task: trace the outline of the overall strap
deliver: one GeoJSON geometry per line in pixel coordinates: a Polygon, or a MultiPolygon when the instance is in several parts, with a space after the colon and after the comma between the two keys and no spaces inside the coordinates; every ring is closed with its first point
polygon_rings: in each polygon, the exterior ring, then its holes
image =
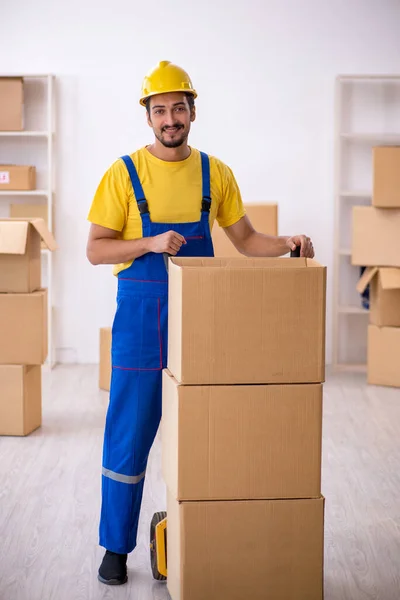
{"type": "Polygon", "coordinates": [[[200,152],[201,157],[202,177],[202,212],[210,213],[211,205],[211,195],[210,172],[210,163],[208,155],[204,152],[200,152]]]}
{"type": "Polygon", "coordinates": [[[133,162],[129,154],[121,157],[127,168],[131,181],[136,200],[138,205],[139,211],[141,215],[148,214],[149,212],[147,201],[141,184],[139,178],[137,171],[133,162]]]}

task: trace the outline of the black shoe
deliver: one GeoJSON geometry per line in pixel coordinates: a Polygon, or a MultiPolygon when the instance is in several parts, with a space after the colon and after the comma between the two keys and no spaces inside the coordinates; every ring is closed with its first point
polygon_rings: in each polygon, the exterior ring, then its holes
{"type": "Polygon", "coordinates": [[[107,550],[104,556],[98,572],[98,578],[100,582],[109,585],[121,585],[127,582],[128,579],[127,574],[127,554],[118,554],[107,550]]]}

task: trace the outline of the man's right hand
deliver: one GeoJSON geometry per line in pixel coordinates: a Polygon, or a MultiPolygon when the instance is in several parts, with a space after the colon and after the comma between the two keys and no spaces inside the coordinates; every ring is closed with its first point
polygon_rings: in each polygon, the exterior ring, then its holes
{"type": "Polygon", "coordinates": [[[167,253],[174,256],[178,253],[182,245],[187,243],[184,237],[178,233],[172,230],[167,232],[150,238],[150,251],[156,253],[167,253]]]}

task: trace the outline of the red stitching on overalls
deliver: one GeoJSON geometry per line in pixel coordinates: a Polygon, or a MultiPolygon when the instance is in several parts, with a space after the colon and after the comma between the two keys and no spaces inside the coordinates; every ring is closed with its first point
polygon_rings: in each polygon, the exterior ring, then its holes
{"type": "Polygon", "coordinates": [[[204,236],[186,236],[185,239],[187,240],[204,239],[204,236]]]}
{"type": "Polygon", "coordinates": [[[113,365],[113,369],[127,370],[130,371],[156,371],[160,370],[160,367],[154,368],[130,368],[113,365]]]}
{"type": "Polygon", "coordinates": [[[119,280],[133,281],[147,283],[159,283],[166,284],[169,282],[165,281],[147,280],[140,280],[133,278],[119,278],[119,280]]]}
{"type": "Polygon", "coordinates": [[[160,299],[158,299],[158,330],[159,336],[160,356],[160,367],[162,370],[162,346],[161,327],[160,307],[160,299]]]}

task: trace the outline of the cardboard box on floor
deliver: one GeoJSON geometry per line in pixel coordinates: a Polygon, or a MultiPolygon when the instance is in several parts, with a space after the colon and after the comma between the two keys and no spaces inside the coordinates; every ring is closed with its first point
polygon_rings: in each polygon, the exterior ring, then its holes
{"type": "Polygon", "coordinates": [[[41,392],[41,366],[4,365],[0,365],[0,435],[5,436],[25,436],[40,427],[42,419],[41,392]]]}
{"type": "Polygon", "coordinates": [[[169,263],[169,277],[168,368],[178,381],[186,384],[323,383],[325,376],[325,332],[326,268],[315,261],[303,258],[259,258],[255,259],[237,258],[170,258],[169,263]]]}
{"type": "Polygon", "coordinates": [[[368,267],[364,272],[357,285],[357,290],[360,294],[363,293],[367,286],[370,285],[370,309],[369,322],[380,327],[400,327],[400,269],[394,268],[388,268],[368,267]]]}
{"type": "MultiPolygon", "coordinates": [[[[245,204],[246,212],[252,224],[257,231],[269,235],[278,235],[278,204],[245,204]]],[[[227,236],[224,230],[215,221],[212,231],[212,237],[214,248],[214,253],[215,257],[240,257],[242,256],[236,249],[227,236]]]]}
{"type": "Polygon", "coordinates": [[[24,101],[23,80],[21,77],[0,77],[0,131],[19,131],[23,130],[24,123],[23,114],[23,105],[24,101]]]}
{"type": "Polygon", "coordinates": [[[32,293],[0,293],[0,364],[7,365],[41,365],[46,361],[48,350],[47,325],[47,290],[43,289],[32,293]]]}
{"type": "Polygon", "coordinates": [[[179,500],[216,500],[319,497],[321,493],[322,393],[322,384],[209,386],[205,385],[180,385],[166,369],[163,374],[162,462],[164,481],[174,497],[179,500]]]}
{"type": "Polygon", "coordinates": [[[400,209],[392,209],[378,208],[371,206],[355,206],[353,209],[352,254],[351,261],[353,265],[379,267],[387,266],[392,267],[400,267],[400,209]]]}
{"type": "Polygon", "coordinates": [[[108,391],[110,390],[111,372],[111,327],[100,328],[100,350],[99,355],[99,388],[108,391]]]}
{"type": "Polygon", "coordinates": [[[16,165],[0,165],[0,191],[9,190],[24,190],[22,191],[33,190],[36,188],[36,169],[34,166],[16,165]]]}
{"type": "Polygon", "coordinates": [[[202,502],[188,502],[180,503],[168,493],[167,501],[168,529],[167,543],[168,571],[167,587],[173,600],[245,600],[323,600],[324,516],[324,499],[202,502]]]}
{"type": "Polygon", "coordinates": [[[43,241],[50,251],[54,251],[57,247],[54,238],[47,228],[43,219],[0,219],[0,293],[30,293],[41,288],[41,242],[43,241]]]}
{"type": "Polygon", "coordinates": [[[386,147],[375,147],[373,150],[373,192],[372,203],[374,207],[391,208],[400,208],[400,146],[388,146],[386,147]]]}
{"type": "Polygon", "coordinates": [[[367,372],[367,380],[370,385],[379,385],[396,387],[400,387],[400,371],[399,367],[400,347],[400,327],[378,327],[374,325],[368,325],[367,372]]]}

